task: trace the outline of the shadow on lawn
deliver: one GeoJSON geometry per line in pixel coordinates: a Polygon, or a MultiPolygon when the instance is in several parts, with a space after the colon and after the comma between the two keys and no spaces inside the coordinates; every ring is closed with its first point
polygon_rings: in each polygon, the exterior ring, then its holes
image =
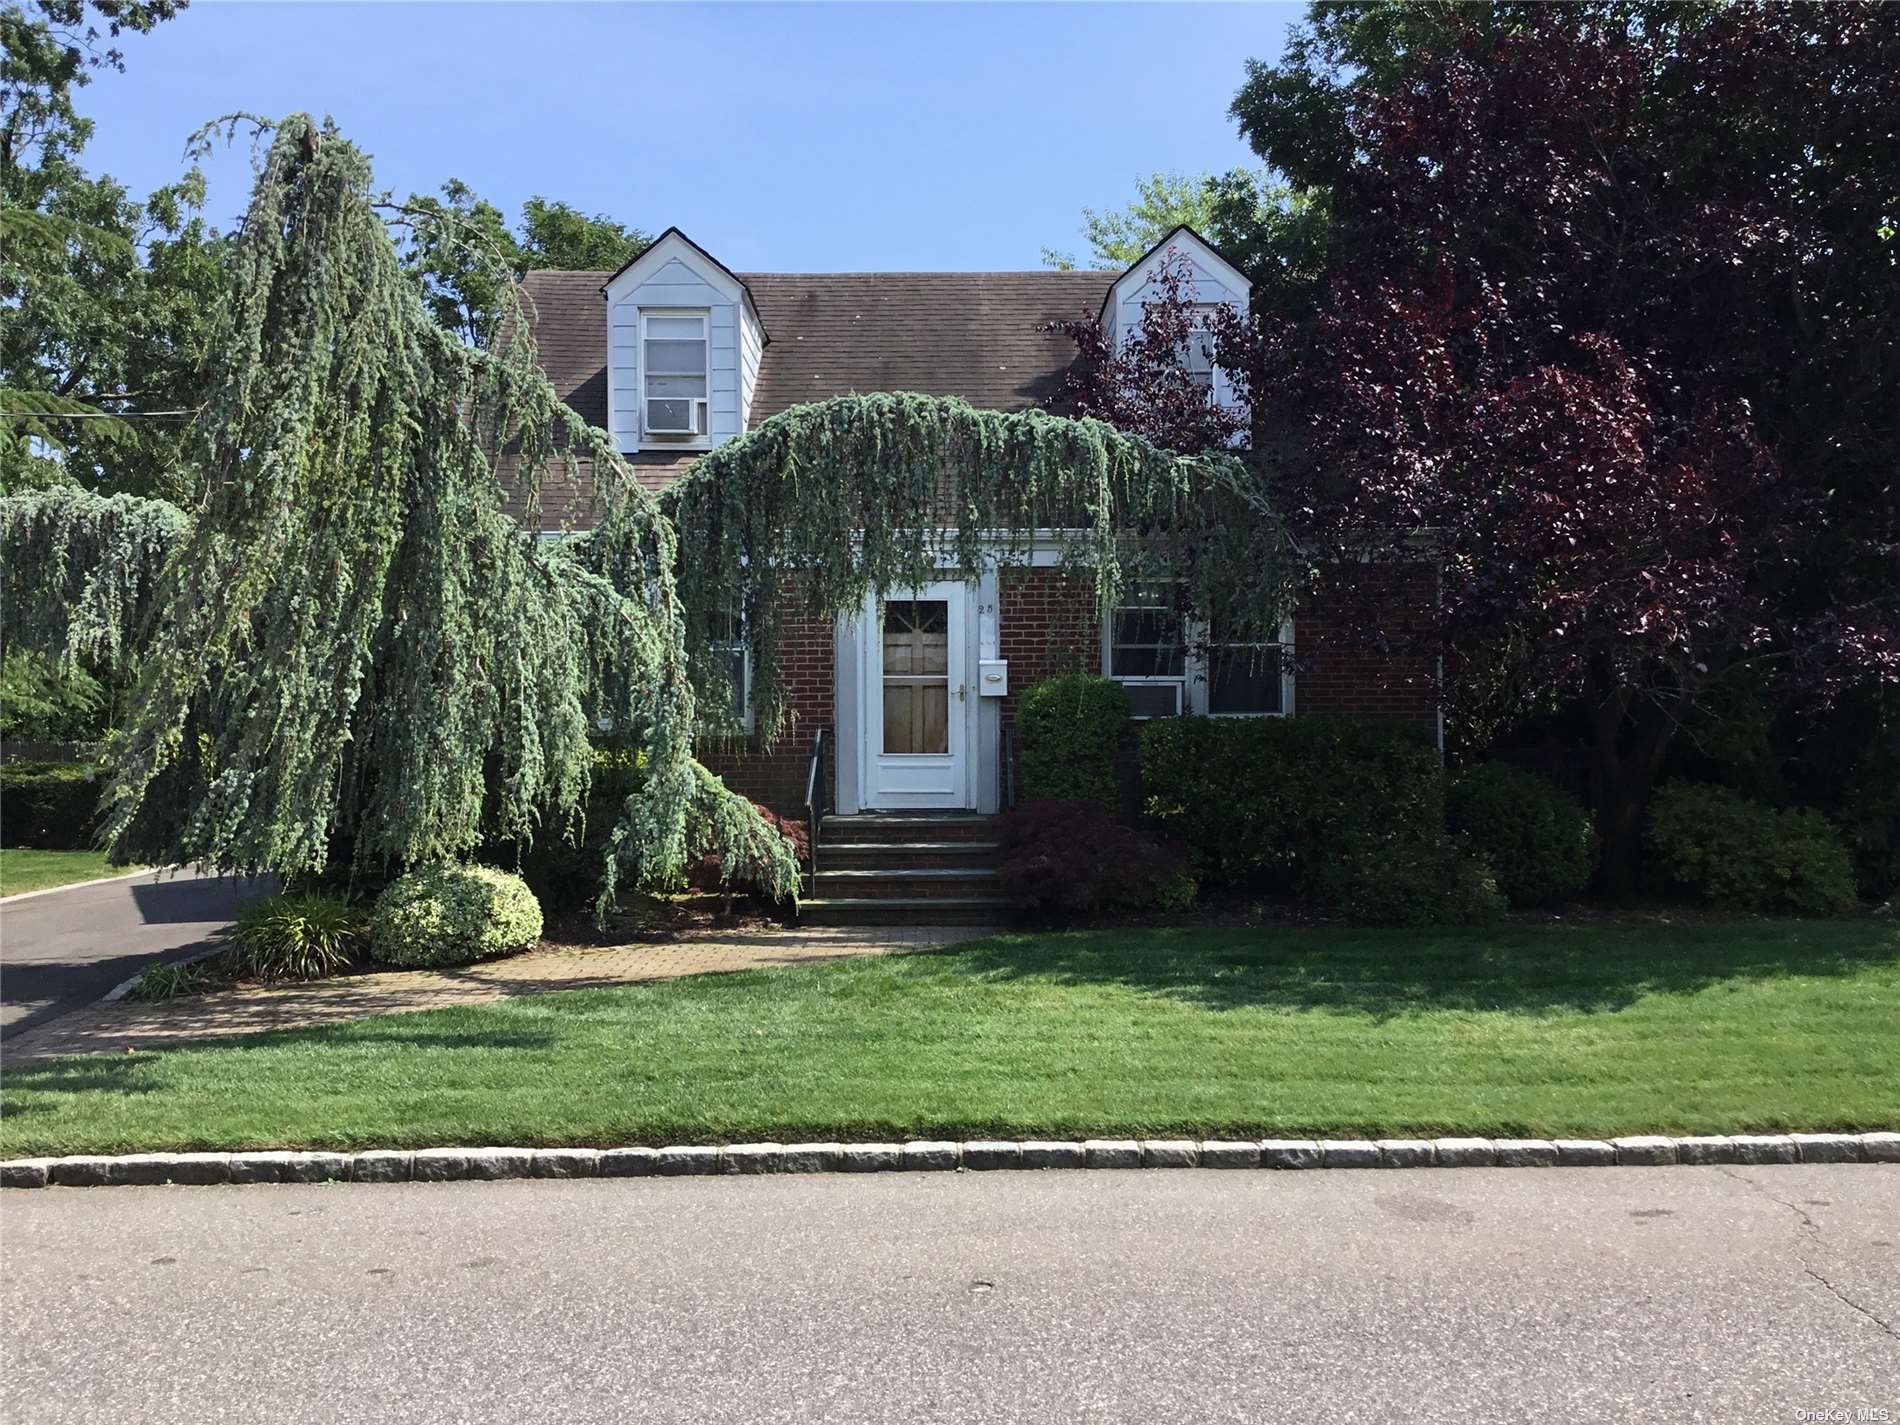
{"type": "Polygon", "coordinates": [[[1617,1011],[1650,994],[1695,992],[1721,983],[1854,974],[1870,967],[1900,963],[1900,927],[1881,922],[1759,922],[1706,925],[1631,924],[1525,925],[1429,932],[1264,927],[1215,931],[1158,928],[1001,936],[944,951],[955,973],[987,978],[1031,978],[1065,984],[1119,984],[1211,1009],[1274,1007],[1359,1013],[1382,1019],[1414,1013],[1476,1011],[1538,1014],[1617,1011]]]}

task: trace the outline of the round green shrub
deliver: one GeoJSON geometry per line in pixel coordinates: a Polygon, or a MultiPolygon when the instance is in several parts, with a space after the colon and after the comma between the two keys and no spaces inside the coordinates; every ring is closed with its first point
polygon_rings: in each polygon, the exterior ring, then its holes
{"type": "Polygon", "coordinates": [[[1650,805],[1647,841],[1662,873],[1708,902],[1719,907],[1762,911],[1785,910],[1808,914],[1831,914],[1849,909],[1857,902],[1853,864],[1841,834],[1823,815],[1810,809],[1781,809],[1749,800],[1725,787],[1679,782],[1662,787],[1650,805]]]}
{"type": "Polygon", "coordinates": [[[540,904],[521,877],[492,867],[443,865],[412,870],[390,885],[377,900],[373,917],[370,950],[371,958],[386,964],[410,966],[458,964],[515,953],[531,946],[540,936],[543,924],[540,904]]]}
{"type": "Polygon", "coordinates": [[[268,982],[285,979],[306,979],[336,972],[347,965],[366,939],[365,916],[342,897],[318,891],[273,895],[247,904],[239,910],[232,936],[231,960],[238,974],[268,982]]]}
{"type": "Polygon", "coordinates": [[[1114,680],[1083,674],[1063,674],[1032,685],[1024,692],[1017,716],[1019,744],[1020,799],[1024,801],[1093,801],[1112,809],[1120,803],[1116,766],[1122,742],[1129,724],[1129,706],[1125,689],[1114,680]]]}
{"type": "Polygon", "coordinates": [[[1506,899],[1514,906],[1548,905],[1576,896],[1590,881],[1597,859],[1597,839],[1591,816],[1573,796],[1544,779],[1502,763],[1491,762],[1468,768],[1452,779],[1447,796],[1447,819],[1451,830],[1466,837],[1488,862],[1506,899]]]}

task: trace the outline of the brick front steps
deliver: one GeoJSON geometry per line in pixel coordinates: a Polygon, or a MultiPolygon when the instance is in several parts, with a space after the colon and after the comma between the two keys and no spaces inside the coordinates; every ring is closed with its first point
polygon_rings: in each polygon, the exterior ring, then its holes
{"type": "Polygon", "coordinates": [[[914,1141],[870,1144],[811,1143],[592,1148],[461,1147],[357,1152],[285,1151],[119,1155],[21,1159],[0,1163],[0,1187],[435,1181],[829,1172],[1177,1168],[1309,1170],[1343,1168],[1614,1166],[1900,1163],[1900,1131],[1859,1134],[1806,1134],[1687,1137],[1637,1136],[1613,1139],[1259,1140],[914,1141]]]}
{"type": "Polygon", "coordinates": [[[801,904],[800,921],[814,925],[996,924],[1007,920],[1011,907],[997,885],[996,818],[962,813],[883,813],[825,817],[816,848],[812,895],[801,904]]]}

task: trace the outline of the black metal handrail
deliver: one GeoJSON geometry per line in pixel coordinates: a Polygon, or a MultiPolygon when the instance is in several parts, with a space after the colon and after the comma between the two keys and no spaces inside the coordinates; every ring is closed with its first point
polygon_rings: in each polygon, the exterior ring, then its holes
{"type": "Polygon", "coordinates": [[[815,894],[816,865],[822,819],[825,812],[830,789],[830,780],[825,774],[825,751],[832,732],[830,727],[820,727],[815,735],[809,760],[805,806],[808,826],[810,868],[809,872],[808,891],[815,894]]]}
{"type": "Polygon", "coordinates": [[[1001,779],[1001,809],[1007,811],[1015,808],[1017,795],[1016,730],[1014,722],[1006,722],[1001,725],[1000,742],[999,772],[1001,779]]]}

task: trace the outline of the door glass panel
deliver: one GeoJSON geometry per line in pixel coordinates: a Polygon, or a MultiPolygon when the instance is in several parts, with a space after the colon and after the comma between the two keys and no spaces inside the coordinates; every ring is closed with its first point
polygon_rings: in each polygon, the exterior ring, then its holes
{"type": "Polygon", "coordinates": [[[948,754],[948,608],[946,600],[891,600],[885,604],[882,634],[884,752],[894,754],[948,754]]]}

